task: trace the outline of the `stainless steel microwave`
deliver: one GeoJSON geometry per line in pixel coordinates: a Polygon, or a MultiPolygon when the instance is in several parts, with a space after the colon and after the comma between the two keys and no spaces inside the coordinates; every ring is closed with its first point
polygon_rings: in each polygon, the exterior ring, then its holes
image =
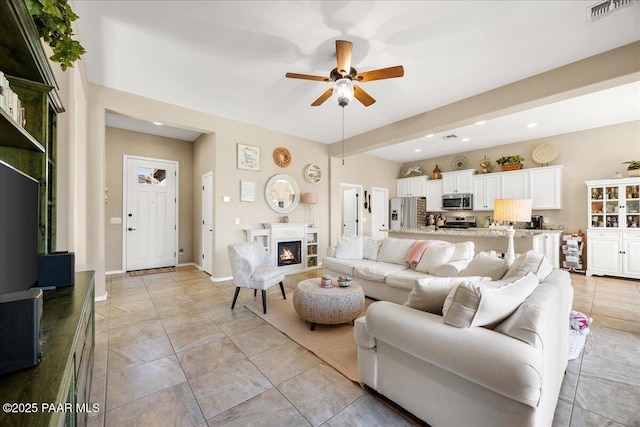
{"type": "Polygon", "coordinates": [[[449,210],[473,210],[473,194],[469,193],[455,193],[453,194],[444,194],[442,197],[442,209],[449,210]]]}

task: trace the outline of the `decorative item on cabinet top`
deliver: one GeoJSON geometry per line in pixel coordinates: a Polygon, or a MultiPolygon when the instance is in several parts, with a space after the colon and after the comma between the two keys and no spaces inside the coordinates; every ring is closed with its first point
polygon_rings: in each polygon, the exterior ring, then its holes
{"type": "Polygon", "coordinates": [[[622,162],[629,165],[627,169],[629,176],[634,177],[640,177],[640,160],[631,160],[633,161],[622,162]]]}
{"type": "Polygon", "coordinates": [[[442,179],[442,172],[437,164],[436,165],[432,172],[432,179],[436,180],[438,179],[442,179]]]}
{"type": "Polygon", "coordinates": [[[490,167],[491,161],[484,156],[484,159],[480,161],[480,169],[479,173],[482,174],[486,174],[490,172],[490,167]]]}
{"type": "Polygon", "coordinates": [[[287,148],[283,147],[277,147],[273,152],[273,159],[276,165],[282,168],[286,167],[290,165],[292,160],[292,156],[290,152],[287,148]]]}
{"type": "Polygon", "coordinates": [[[410,177],[423,175],[423,170],[421,166],[417,165],[413,166],[407,167],[406,171],[404,172],[403,177],[410,177]]]}
{"type": "Polygon", "coordinates": [[[457,171],[462,170],[467,168],[468,164],[468,159],[464,156],[457,156],[452,160],[451,164],[451,168],[453,171],[457,171]]]}
{"type": "Polygon", "coordinates": [[[541,144],[534,149],[532,153],[532,157],[535,162],[539,163],[543,166],[545,165],[549,165],[549,163],[557,158],[559,151],[557,146],[550,144],[541,144]]]}
{"type": "Polygon", "coordinates": [[[509,171],[523,169],[524,159],[521,155],[514,155],[512,156],[504,156],[496,160],[496,163],[501,166],[501,171],[509,171]]]}

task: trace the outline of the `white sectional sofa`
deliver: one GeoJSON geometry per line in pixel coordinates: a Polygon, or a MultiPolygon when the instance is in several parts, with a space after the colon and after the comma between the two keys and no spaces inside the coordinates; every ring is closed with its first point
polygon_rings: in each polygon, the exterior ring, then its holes
{"type": "Polygon", "coordinates": [[[353,237],[355,238],[339,238],[336,246],[329,247],[323,261],[324,273],[334,277],[343,276],[353,277],[363,289],[366,296],[380,300],[389,301],[401,304],[405,302],[417,279],[429,277],[455,277],[469,264],[474,255],[474,242],[466,242],[453,244],[439,241],[420,241],[409,239],[386,238],[380,239],[353,237]],[[416,242],[430,242],[413,268],[406,261],[416,242]]]}
{"type": "MultiPolygon", "coordinates": [[[[573,293],[569,273],[554,269],[542,255],[529,252],[518,257],[501,280],[484,282],[462,278],[423,278],[414,286],[405,305],[382,301],[371,303],[365,317],[356,320],[354,333],[358,347],[358,363],[361,380],[369,387],[395,402],[432,426],[525,426],[538,427],[551,426],[568,357],[568,330],[573,293]]],[[[479,262],[493,263],[492,257],[476,256],[479,262]]]]}

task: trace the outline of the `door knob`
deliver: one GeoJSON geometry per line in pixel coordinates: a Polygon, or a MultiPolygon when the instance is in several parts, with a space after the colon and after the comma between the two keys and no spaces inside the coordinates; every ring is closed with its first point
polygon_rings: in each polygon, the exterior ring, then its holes
{"type": "Polygon", "coordinates": [[[129,231],[134,231],[137,229],[129,227],[128,230],[129,231]]]}

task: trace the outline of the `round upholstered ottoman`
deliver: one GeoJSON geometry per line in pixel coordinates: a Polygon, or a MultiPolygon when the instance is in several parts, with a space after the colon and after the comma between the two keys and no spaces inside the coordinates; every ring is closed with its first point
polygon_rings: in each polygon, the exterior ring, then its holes
{"type": "Polygon", "coordinates": [[[352,280],[350,287],[338,287],[336,279],[332,280],[334,286],[330,288],[323,288],[320,284],[321,278],[314,278],[300,282],[294,291],[293,298],[293,304],[296,311],[301,318],[311,323],[311,330],[315,329],[316,324],[338,324],[352,322],[359,317],[364,307],[364,294],[361,287],[352,280]]]}

